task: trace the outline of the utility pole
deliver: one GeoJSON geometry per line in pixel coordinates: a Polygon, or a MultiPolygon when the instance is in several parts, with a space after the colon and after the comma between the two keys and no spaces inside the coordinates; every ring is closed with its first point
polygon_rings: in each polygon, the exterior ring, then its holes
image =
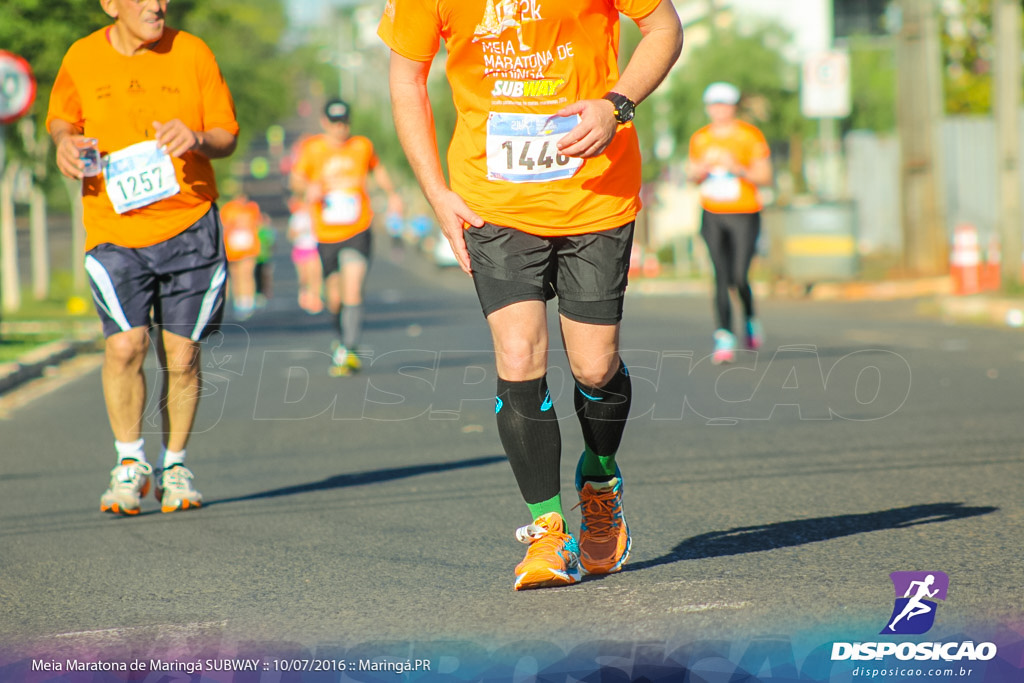
{"type": "Polygon", "coordinates": [[[5,142],[5,126],[0,125],[0,310],[4,313],[15,312],[21,308],[19,268],[14,206],[14,189],[16,176],[20,165],[17,160],[7,160],[3,151],[5,142]]]}
{"type": "Polygon", "coordinates": [[[937,4],[934,0],[900,0],[901,22],[897,45],[898,91],[897,117],[901,148],[901,189],[903,209],[904,264],[909,274],[917,276],[936,276],[948,273],[948,240],[946,232],[944,198],[941,191],[942,165],[938,134],[944,111],[942,97],[941,64],[938,41],[937,4]]]}
{"type": "Polygon", "coordinates": [[[1004,288],[1014,288],[1020,284],[1022,275],[1022,219],[1020,193],[1021,183],[1020,154],[1020,108],[1022,92],[1021,79],[1021,29],[1022,14],[1020,0],[997,0],[993,15],[996,55],[994,61],[994,111],[996,123],[997,180],[997,226],[1001,242],[1001,277],[1004,288]]]}

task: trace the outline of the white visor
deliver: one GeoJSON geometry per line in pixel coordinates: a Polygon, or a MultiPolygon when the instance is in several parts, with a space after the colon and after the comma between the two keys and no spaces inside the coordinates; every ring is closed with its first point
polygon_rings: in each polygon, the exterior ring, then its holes
{"type": "Polygon", "coordinates": [[[734,85],[724,82],[716,82],[708,86],[704,92],[702,101],[706,104],[721,104],[736,105],[740,98],[740,92],[734,85]]]}

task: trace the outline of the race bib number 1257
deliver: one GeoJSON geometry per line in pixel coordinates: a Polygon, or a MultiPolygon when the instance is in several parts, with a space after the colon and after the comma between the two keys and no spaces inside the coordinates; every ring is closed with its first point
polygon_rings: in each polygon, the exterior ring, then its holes
{"type": "Polygon", "coordinates": [[[576,157],[570,157],[560,154],[557,147],[558,140],[576,126],[580,120],[578,116],[564,117],[549,115],[490,112],[488,120],[486,148],[489,179],[513,182],[536,182],[556,180],[572,177],[582,165],[583,159],[576,157]]]}
{"type": "Polygon", "coordinates": [[[178,193],[180,189],[171,159],[157,144],[155,140],[149,140],[128,147],[108,155],[103,162],[106,185],[106,190],[116,213],[120,214],[142,207],[178,193]]]}

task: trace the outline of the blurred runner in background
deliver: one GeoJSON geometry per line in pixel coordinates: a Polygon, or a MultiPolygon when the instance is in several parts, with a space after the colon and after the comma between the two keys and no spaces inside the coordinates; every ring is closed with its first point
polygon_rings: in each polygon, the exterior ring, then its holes
{"type": "Polygon", "coordinates": [[[365,137],[351,134],[349,103],[333,98],[326,104],[321,122],[324,132],[303,142],[291,175],[293,191],[304,199],[311,211],[321,264],[328,310],[336,319],[337,339],[332,345],[332,365],[329,372],[334,376],[348,375],[362,367],[358,352],[363,322],[363,289],[371,258],[373,212],[367,188],[367,179],[371,174],[377,184],[388,196],[388,212],[400,216],[403,211],[402,202],[389,175],[377,156],[371,141],[365,137]]]}
{"type": "Polygon", "coordinates": [[[292,246],[291,259],[296,269],[298,284],[298,304],[306,313],[317,314],[323,311],[321,267],[316,236],[314,232],[313,219],[307,206],[301,199],[293,198],[289,204],[290,213],[287,236],[292,246]]]}
{"type": "Polygon", "coordinates": [[[764,342],[763,328],[755,315],[754,300],[748,277],[760,230],[762,206],[757,187],[771,185],[773,178],[769,146],[762,132],[753,125],[737,118],[740,91],[730,83],[716,82],[706,88],[703,97],[710,123],[696,132],[690,139],[688,179],[700,185],[703,210],[701,234],[707,245],[715,272],[715,312],[717,328],[713,335],[712,363],[734,362],[737,343],[733,329],[730,290],[735,290],[743,306],[745,346],[754,351],[764,342]]]}
{"type": "Polygon", "coordinates": [[[245,194],[244,190],[240,190],[233,198],[221,207],[221,217],[224,229],[224,239],[229,271],[229,290],[234,316],[238,320],[247,320],[254,312],[257,287],[255,274],[257,259],[261,250],[259,235],[262,213],[259,205],[245,194]]]}
{"type": "Polygon", "coordinates": [[[260,249],[256,259],[255,275],[256,285],[256,307],[261,308],[265,306],[268,299],[273,298],[273,291],[274,269],[273,258],[277,235],[271,217],[263,212],[258,233],[260,249]]]}

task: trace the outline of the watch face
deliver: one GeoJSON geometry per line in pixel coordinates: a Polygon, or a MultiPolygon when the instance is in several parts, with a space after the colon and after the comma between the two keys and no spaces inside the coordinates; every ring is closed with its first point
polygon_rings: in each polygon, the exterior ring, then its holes
{"type": "Polygon", "coordinates": [[[614,92],[606,94],[603,98],[613,103],[615,107],[615,117],[617,122],[621,124],[629,123],[634,117],[635,104],[625,96],[614,92]]]}
{"type": "Polygon", "coordinates": [[[627,100],[618,107],[617,120],[621,123],[626,123],[630,121],[634,118],[635,108],[633,104],[627,100]]]}

